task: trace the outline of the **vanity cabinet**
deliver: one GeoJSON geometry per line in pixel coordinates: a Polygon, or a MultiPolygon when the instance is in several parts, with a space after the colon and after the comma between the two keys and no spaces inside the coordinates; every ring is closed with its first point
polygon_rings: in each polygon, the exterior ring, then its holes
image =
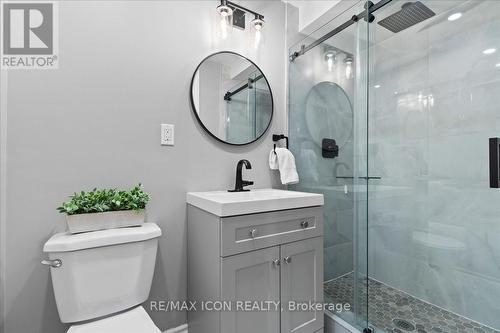
{"type": "MultiPolygon", "coordinates": [[[[287,244],[281,246],[281,256],[284,262],[281,266],[281,282],[280,286],[281,294],[281,303],[286,304],[293,301],[306,302],[311,301],[317,303],[323,302],[323,241],[322,237],[314,238],[287,244]]],[[[281,314],[281,332],[287,332],[302,333],[315,332],[323,327],[323,311],[296,311],[284,310],[281,314]]]]}
{"type": "Polygon", "coordinates": [[[289,307],[289,302],[306,304],[323,302],[323,228],[321,207],[313,207],[226,217],[217,216],[188,204],[188,297],[190,302],[196,302],[196,310],[188,312],[189,333],[312,333],[323,330],[323,311],[302,310],[298,311],[289,307]],[[221,311],[207,311],[209,307],[201,306],[215,301],[220,301],[231,306],[221,311]],[[250,311],[253,306],[258,306],[259,310],[250,311]]]}
{"type": "MultiPolygon", "coordinates": [[[[235,302],[238,300],[259,301],[271,301],[276,303],[280,301],[280,267],[272,262],[279,258],[280,252],[279,247],[272,247],[223,258],[221,260],[221,299],[227,301],[235,302]]],[[[221,312],[221,333],[242,332],[279,332],[280,324],[279,317],[279,313],[272,308],[271,311],[249,311],[245,312],[231,311],[225,311],[221,312]]]]}

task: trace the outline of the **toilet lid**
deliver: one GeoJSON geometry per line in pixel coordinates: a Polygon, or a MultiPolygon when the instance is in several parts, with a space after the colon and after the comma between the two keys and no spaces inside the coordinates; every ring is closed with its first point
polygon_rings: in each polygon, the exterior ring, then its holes
{"type": "Polygon", "coordinates": [[[71,326],[67,333],[162,333],[155,325],[142,306],[140,306],[126,312],[99,320],[93,322],[71,326]]]}

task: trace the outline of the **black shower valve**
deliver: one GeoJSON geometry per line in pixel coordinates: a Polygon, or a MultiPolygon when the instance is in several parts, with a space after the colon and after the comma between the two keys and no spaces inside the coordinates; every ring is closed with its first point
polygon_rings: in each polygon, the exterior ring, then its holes
{"type": "Polygon", "coordinates": [[[334,158],[338,156],[339,154],[339,148],[334,139],[330,139],[324,138],[322,141],[322,156],[325,158],[334,158]]]}

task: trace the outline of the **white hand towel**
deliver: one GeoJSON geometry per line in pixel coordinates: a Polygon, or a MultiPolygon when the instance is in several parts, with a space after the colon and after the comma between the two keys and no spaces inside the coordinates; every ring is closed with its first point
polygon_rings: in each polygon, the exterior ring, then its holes
{"type": "Polygon", "coordinates": [[[278,170],[278,160],[277,155],[274,150],[275,149],[271,149],[269,156],[269,166],[271,170],[278,170]]]}
{"type": "MultiPolygon", "coordinates": [[[[298,174],[296,170],[295,159],[293,155],[289,150],[285,148],[281,148],[277,147],[275,151],[276,152],[275,157],[278,163],[278,168],[280,172],[280,178],[283,185],[295,184],[299,182],[299,178],[298,174]]],[[[271,155],[270,157],[270,168],[271,166],[271,155]]],[[[274,155],[274,151],[273,151],[270,153],[274,155]]]]}

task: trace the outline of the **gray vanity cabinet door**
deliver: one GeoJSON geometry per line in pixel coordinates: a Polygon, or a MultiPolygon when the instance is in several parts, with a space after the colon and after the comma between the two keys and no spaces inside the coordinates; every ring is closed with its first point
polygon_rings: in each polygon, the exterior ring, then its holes
{"type": "Polygon", "coordinates": [[[221,312],[221,333],[275,333],[279,332],[280,322],[279,311],[260,311],[250,312],[236,311],[234,302],[238,301],[271,301],[278,302],[280,298],[280,267],[272,262],[279,258],[279,246],[259,250],[245,253],[228,257],[222,258],[221,271],[221,300],[233,302],[233,307],[232,311],[225,311],[221,312]]]}
{"type": "Polygon", "coordinates": [[[323,311],[290,311],[289,302],[319,303],[323,303],[323,290],[322,286],[323,274],[323,242],[322,237],[318,237],[283,245],[282,244],[281,249],[282,264],[281,267],[281,297],[284,310],[281,316],[281,333],[308,333],[315,332],[323,327],[323,311]]]}

